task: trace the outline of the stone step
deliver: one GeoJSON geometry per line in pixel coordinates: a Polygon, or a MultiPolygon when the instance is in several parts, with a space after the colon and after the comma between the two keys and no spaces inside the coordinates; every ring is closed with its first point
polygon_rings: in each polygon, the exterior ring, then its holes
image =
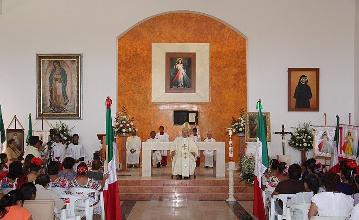
{"type": "MultiPolygon", "coordinates": [[[[155,180],[157,179],[139,180],[123,179],[119,179],[119,185],[122,186],[228,186],[228,179],[218,179],[220,180],[212,179],[209,180],[203,179],[179,180],[165,179],[161,179],[155,180]]],[[[236,186],[250,186],[250,185],[235,179],[234,184],[236,186]]]]}
{"type": "MultiPolygon", "coordinates": [[[[120,189],[121,193],[228,193],[228,186],[120,186],[120,189]]],[[[234,189],[236,193],[253,192],[253,188],[252,187],[244,186],[235,186],[234,189]]]]}
{"type": "MultiPolygon", "coordinates": [[[[167,200],[171,201],[176,200],[195,200],[200,201],[198,200],[209,201],[223,201],[227,199],[229,194],[225,193],[171,193],[121,193],[120,197],[121,201],[139,201],[160,200],[160,201],[167,200]]],[[[249,201],[253,200],[253,193],[237,193],[234,195],[237,200],[242,201],[249,201]]]]}

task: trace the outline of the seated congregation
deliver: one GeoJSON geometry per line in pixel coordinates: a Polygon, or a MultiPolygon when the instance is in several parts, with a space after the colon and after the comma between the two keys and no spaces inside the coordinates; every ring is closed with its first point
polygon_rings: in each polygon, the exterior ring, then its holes
{"type": "Polygon", "coordinates": [[[334,217],[331,219],[351,219],[349,220],[359,219],[359,182],[358,167],[354,161],[350,160],[341,160],[339,164],[327,171],[321,163],[312,158],[307,160],[303,165],[293,164],[288,167],[285,162],[280,162],[276,159],[272,159],[270,163],[270,167],[267,171],[262,182],[265,194],[265,202],[268,213],[270,219],[315,219],[317,216],[322,217],[334,217]]]}
{"type": "Polygon", "coordinates": [[[103,166],[102,161],[97,158],[87,163],[84,162],[84,155],[83,146],[78,143],[79,137],[77,134],[73,135],[72,142],[67,148],[62,143],[59,135],[55,134],[54,141],[43,145],[38,136],[33,136],[29,138],[29,146],[25,147],[24,154],[17,155],[12,151],[11,146],[12,140],[8,141],[10,144],[5,153],[0,154],[0,219],[16,219],[21,220],[38,219],[32,215],[41,213],[46,210],[34,210],[33,206],[36,202],[49,201],[52,205],[45,206],[52,209],[50,214],[57,219],[62,219],[63,216],[68,217],[75,216],[86,217],[86,219],[101,219],[102,207],[101,194],[107,175],[103,173],[103,166]]]}

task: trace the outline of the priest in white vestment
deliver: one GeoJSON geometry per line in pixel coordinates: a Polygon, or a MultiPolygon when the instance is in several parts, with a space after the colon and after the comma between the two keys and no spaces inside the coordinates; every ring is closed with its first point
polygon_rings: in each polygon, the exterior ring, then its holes
{"type": "Polygon", "coordinates": [[[133,130],[131,134],[132,135],[128,137],[126,143],[126,150],[127,160],[127,164],[134,167],[135,166],[137,166],[138,168],[139,162],[139,158],[141,150],[141,140],[137,135],[135,130],[133,130]]]}
{"type": "MultiPolygon", "coordinates": [[[[156,134],[156,138],[160,141],[158,142],[169,142],[169,136],[164,130],[164,126],[161,125],[159,128],[159,133],[156,134]]],[[[167,167],[167,150],[162,150],[161,152],[162,156],[161,165],[165,167],[166,165],[167,167]]]]}
{"type": "MultiPolygon", "coordinates": [[[[207,168],[209,167],[213,168],[214,158],[214,150],[204,150],[203,155],[204,153],[205,158],[205,162],[204,166],[207,168]]],[[[207,134],[207,138],[203,141],[206,142],[216,142],[216,141],[212,136],[211,132],[208,132],[207,134]]]]}
{"type": "MultiPolygon", "coordinates": [[[[156,150],[152,152],[152,162],[153,166],[156,165],[158,169],[161,165],[161,163],[162,157],[161,152],[160,150],[156,150]]],[[[158,138],[156,138],[156,133],[155,131],[151,131],[150,134],[150,138],[145,142],[159,142],[158,138]]]]}
{"type": "Polygon", "coordinates": [[[196,158],[198,155],[198,148],[193,140],[189,136],[189,129],[186,127],[182,129],[182,136],[178,137],[174,140],[174,146],[171,150],[172,162],[172,175],[177,177],[177,179],[179,179],[183,178],[188,179],[189,177],[194,175],[194,173],[196,166],[196,158]]]}
{"type": "Polygon", "coordinates": [[[66,152],[65,145],[61,142],[61,138],[60,134],[55,134],[54,136],[54,140],[55,142],[51,145],[51,149],[50,156],[52,161],[56,161],[62,163],[65,157],[65,150],[66,152]]]}

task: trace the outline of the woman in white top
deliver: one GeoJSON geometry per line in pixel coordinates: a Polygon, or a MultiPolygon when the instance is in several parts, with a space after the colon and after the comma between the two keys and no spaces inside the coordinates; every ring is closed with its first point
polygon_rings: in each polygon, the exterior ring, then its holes
{"type": "Polygon", "coordinates": [[[352,197],[344,194],[337,191],[337,186],[340,182],[340,178],[338,174],[332,173],[327,173],[323,175],[322,181],[325,188],[327,192],[322,192],[317,194],[313,196],[310,208],[308,214],[309,219],[314,216],[319,215],[319,216],[336,217],[349,217],[353,207],[354,201],[352,197]]]}

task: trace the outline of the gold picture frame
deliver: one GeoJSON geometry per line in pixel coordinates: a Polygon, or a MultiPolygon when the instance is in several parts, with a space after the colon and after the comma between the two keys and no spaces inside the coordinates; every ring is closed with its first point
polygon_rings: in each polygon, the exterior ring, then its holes
{"type": "Polygon", "coordinates": [[[37,54],[37,114],[37,118],[54,119],[81,119],[82,115],[82,84],[81,80],[82,74],[82,54],[37,54]]]}
{"type": "MultiPolygon", "coordinates": [[[[246,114],[245,141],[248,142],[256,142],[257,140],[257,132],[258,116],[258,112],[247,112],[246,114]]],[[[271,141],[270,122],[270,113],[268,112],[264,112],[262,113],[265,120],[266,128],[266,132],[267,142],[269,142],[271,141]]]]}

